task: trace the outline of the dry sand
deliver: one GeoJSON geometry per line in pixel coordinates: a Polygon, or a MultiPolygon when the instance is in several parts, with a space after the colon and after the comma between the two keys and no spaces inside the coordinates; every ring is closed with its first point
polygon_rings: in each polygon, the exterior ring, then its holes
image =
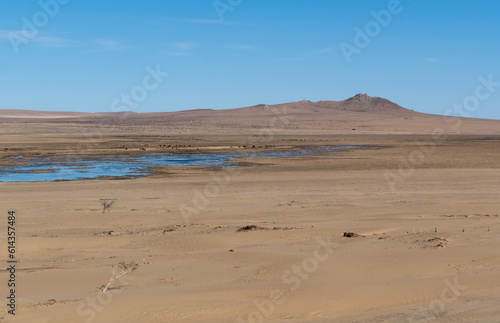
{"type": "MultiPolygon", "coordinates": [[[[311,129],[265,136],[224,133],[201,134],[192,130],[179,134],[168,128],[163,131],[142,125],[116,124],[94,136],[96,125],[76,122],[11,120],[2,124],[1,156],[23,155],[32,159],[37,154],[77,154],[227,151],[268,151],[332,145],[366,145],[377,149],[340,152],[319,152],[313,156],[241,159],[247,167],[203,171],[198,167],[171,167],[157,170],[155,175],[138,179],[68,182],[0,183],[0,211],[4,214],[0,239],[7,257],[6,243],[7,212],[15,209],[17,218],[17,316],[11,317],[3,304],[0,319],[7,322],[393,322],[500,322],[500,195],[500,136],[472,134],[485,132],[481,125],[468,129],[470,134],[449,134],[445,135],[359,134],[312,133],[311,129]],[[112,276],[113,268],[124,275],[113,281],[106,292],[101,292],[112,276]],[[102,199],[115,201],[103,214],[102,199]],[[354,238],[343,237],[343,232],[354,232],[363,236],[354,238]]],[[[1,272],[3,300],[6,304],[8,272],[4,268],[1,272]]]]}

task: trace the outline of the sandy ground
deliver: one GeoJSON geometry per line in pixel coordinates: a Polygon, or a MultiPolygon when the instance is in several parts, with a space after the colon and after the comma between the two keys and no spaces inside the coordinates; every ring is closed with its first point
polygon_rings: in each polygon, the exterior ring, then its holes
{"type": "Polygon", "coordinates": [[[92,139],[71,135],[71,128],[41,133],[35,128],[15,128],[12,124],[2,135],[1,156],[60,154],[143,153],[191,151],[285,150],[303,147],[357,144],[379,149],[321,153],[306,157],[244,159],[246,167],[207,171],[195,167],[159,168],[154,176],[136,179],[70,182],[0,183],[0,198],[2,259],[7,259],[7,211],[16,210],[17,256],[16,316],[8,315],[6,306],[8,270],[0,270],[2,304],[1,320],[7,322],[308,322],[500,322],[500,195],[500,135],[449,135],[437,139],[429,135],[393,135],[277,134],[261,142],[248,135],[199,135],[116,132],[92,139]],[[103,214],[102,199],[114,202],[103,214]],[[353,238],[342,237],[344,232],[354,232],[362,236],[353,238]]]}

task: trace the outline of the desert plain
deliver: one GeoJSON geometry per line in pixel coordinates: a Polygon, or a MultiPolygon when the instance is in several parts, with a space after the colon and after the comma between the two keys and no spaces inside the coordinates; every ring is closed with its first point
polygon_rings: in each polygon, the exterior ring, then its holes
{"type": "Polygon", "coordinates": [[[304,102],[221,111],[204,110],[166,114],[64,114],[11,111],[0,113],[0,166],[26,161],[49,155],[88,156],[96,155],[183,154],[240,152],[239,167],[174,166],[153,168],[150,176],[127,178],[106,177],[96,180],[39,182],[0,182],[1,234],[3,267],[0,272],[2,301],[1,322],[215,322],[500,322],[500,121],[433,116],[410,111],[382,99],[358,96],[343,102],[304,102]],[[7,217],[10,210],[16,211],[16,316],[8,315],[7,217]],[[248,157],[247,153],[297,151],[305,149],[313,153],[288,156],[248,157]],[[335,151],[332,146],[355,146],[362,149],[335,151]],[[343,236],[351,231],[355,237],[343,236]]]}

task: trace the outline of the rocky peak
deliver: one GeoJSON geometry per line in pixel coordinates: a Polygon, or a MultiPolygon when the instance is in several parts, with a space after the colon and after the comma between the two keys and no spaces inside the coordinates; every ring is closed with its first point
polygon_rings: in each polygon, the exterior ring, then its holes
{"type": "Polygon", "coordinates": [[[364,105],[370,102],[372,98],[373,97],[368,96],[367,94],[363,94],[359,93],[352,97],[347,100],[348,101],[352,101],[362,104],[360,105],[364,105]]]}

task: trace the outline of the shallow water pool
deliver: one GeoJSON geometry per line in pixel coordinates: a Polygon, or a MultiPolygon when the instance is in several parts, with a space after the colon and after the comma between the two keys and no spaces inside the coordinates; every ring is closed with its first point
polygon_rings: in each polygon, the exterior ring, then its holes
{"type": "Polygon", "coordinates": [[[296,151],[261,153],[239,153],[223,154],[219,153],[201,154],[159,154],[96,156],[98,155],[61,155],[33,157],[25,160],[20,156],[3,158],[7,159],[11,158],[10,162],[14,161],[14,165],[8,166],[0,166],[0,182],[30,182],[53,181],[71,181],[80,180],[103,179],[112,177],[127,178],[141,177],[151,174],[150,167],[177,166],[204,166],[239,167],[236,157],[289,157],[310,155],[320,152],[335,152],[368,148],[363,146],[331,146],[324,148],[305,149],[296,151]]]}

